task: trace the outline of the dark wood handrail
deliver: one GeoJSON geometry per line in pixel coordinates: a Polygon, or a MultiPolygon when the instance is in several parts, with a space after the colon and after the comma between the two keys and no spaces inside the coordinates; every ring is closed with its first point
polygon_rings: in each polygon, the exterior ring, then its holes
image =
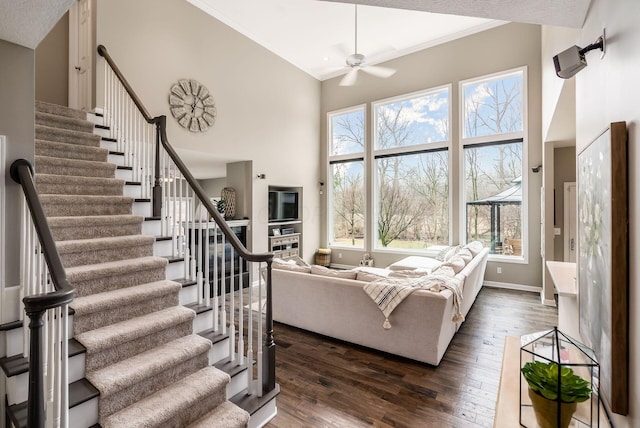
{"type": "Polygon", "coordinates": [[[148,123],[150,124],[154,123],[154,119],[145,108],[140,99],[130,85],[113,60],[110,56],[107,50],[103,45],[99,45],[97,49],[99,55],[105,58],[105,59],[111,68],[125,88],[125,89],[136,105],[138,109],[148,123]]]}
{"type": "Polygon", "coordinates": [[[224,219],[214,206],[200,185],[190,172],[168,141],[166,133],[166,116],[156,116],[161,143],[163,147],[176,165],[210,215],[211,215],[224,234],[226,238],[243,259],[254,262],[265,262],[273,260],[273,253],[250,253],[227,224],[224,219]]]}
{"type": "Polygon", "coordinates": [[[45,408],[45,398],[44,370],[42,362],[43,342],[43,316],[46,310],[64,306],[68,304],[73,300],[75,293],[74,287],[69,283],[38,195],[33,178],[33,168],[29,161],[22,158],[13,162],[10,168],[10,174],[13,180],[21,185],[48,268],[55,291],[38,295],[27,296],[23,298],[26,313],[30,320],[29,327],[30,331],[29,354],[29,380],[27,414],[27,426],[35,428],[43,428],[45,424],[46,413],[45,408]]]}
{"type": "MultiPolygon", "coordinates": [[[[220,228],[226,238],[241,257],[249,261],[256,262],[266,262],[273,259],[273,253],[250,253],[233,232],[226,222],[213,205],[207,195],[168,141],[166,130],[166,116],[151,117],[147,110],[140,99],[125,78],[103,45],[99,45],[97,49],[99,54],[103,56],[126,90],[147,122],[154,125],[155,123],[160,142],[165,150],[178,168],[198,197],[201,202],[215,222],[220,228]]],[[[159,164],[159,152],[157,149],[155,164],[155,188],[153,194],[154,200],[154,204],[158,204],[161,193],[160,189],[159,164]]]]}
{"type": "Polygon", "coordinates": [[[107,52],[104,46],[100,45],[97,52],[104,57],[128,93],[147,122],[155,124],[156,130],[156,149],[154,167],[153,208],[154,216],[160,212],[162,201],[162,195],[159,154],[161,145],[177,167],[209,214],[213,219],[231,245],[243,259],[253,262],[265,262],[267,274],[266,285],[266,326],[263,357],[263,366],[267,369],[262,381],[262,388],[266,391],[271,391],[275,389],[275,375],[276,345],[274,339],[272,307],[272,281],[271,274],[273,257],[273,253],[250,253],[240,241],[214,206],[207,195],[168,141],[166,130],[166,116],[162,115],[152,118],[107,52]]]}
{"type": "Polygon", "coordinates": [[[42,311],[70,303],[75,295],[75,289],[67,280],[65,271],[37,192],[33,178],[33,168],[29,161],[22,158],[13,162],[10,168],[10,174],[13,180],[21,185],[47,264],[55,291],[40,295],[27,296],[23,299],[26,311],[42,311]]]}

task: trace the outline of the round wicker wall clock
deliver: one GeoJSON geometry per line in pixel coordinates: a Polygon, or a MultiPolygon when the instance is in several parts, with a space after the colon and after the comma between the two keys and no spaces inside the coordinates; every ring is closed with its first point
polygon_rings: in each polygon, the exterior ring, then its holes
{"type": "Polygon", "coordinates": [[[207,88],[194,79],[182,79],[171,87],[169,98],[170,109],[173,116],[181,126],[193,132],[203,132],[207,130],[214,124],[217,113],[213,96],[209,92],[207,88]]]}

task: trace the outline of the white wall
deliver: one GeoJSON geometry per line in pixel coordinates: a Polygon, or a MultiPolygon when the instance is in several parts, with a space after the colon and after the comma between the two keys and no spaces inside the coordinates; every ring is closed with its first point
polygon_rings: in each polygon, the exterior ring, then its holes
{"type": "MultiPolygon", "coordinates": [[[[451,218],[453,223],[451,242],[458,243],[460,229],[458,180],[460,151],[459,146],[458,81],[524,66],[528,66],[528,162],[523,173],[528,174],[529,207],[528,216],[528,264],[505,263],[489,263],[486,275],[486,280],[504,283],[541,287],[542,271],[540,253],[540,196],[541,174],[532,174],[531,167],[540,165],[542,156],[541,141],[541,87],[540,26],[524,24],[507,24],[390,61],[384,64],[399,70],[392,77],[383,80],[359,73],[357,85],[350,87],[339,87],[340,76],[322,83],[322,150],[323,174],[326,175],[327,132],[326,125],[326,113],[336,110],[366,103],[368,115],[372,101],[452,83],[451,109],[453,113],[451,127],[452,139],[451,164],[453,209],[451,218]],[[497,266],[502,267],[502,274],[497,274],[497,266]]],[[[343,255],[343,259],[337,259],[335,250],[332,263],[357,265],[364,251],[340,250],[343,255]]],[[[400,255],[366,250],[372,253],[377,266],[385,266],[404,256],[400,255]]],[[[326,225],[323,220],[322,243],[326,246],[327,240],[326,225]]],[[[368,213],[372,210],[371,189],[368,189],[368,213]]],[[[323,200],[323,217],[326,217],[326,196],[323,200]]]]}
{"type": "MultiPolygon", "coordinates": [[[[267,180],[254,180],[251,220],[253,224],[253,251],[267,251],[268,184],[304,187],[304,220],[305,258],[310,260],[319,240],[319,197],[316,186],[320,175],[317,157],[319,128],[320,83],[316,80],[183,0],[164,0],[160,2],[151,0],[110,0],[98,4],[97,42],[105,46],[152,115],[167,115],[169,140],[175,147],[215,154],[223,159],[253,160],[253,172],[266,174],[267,180]],[[182,78],[194,78],[206,86],[215,98],[218,114],[214,126],[207,133],[191,133],[181,128],[171,116],[168,106],[168,93],[172,84],[182,78]]],[[[101,88],[101,72],[96,87],[101,88]]],[[[97,94],[98,106],[102,98],[97,94]]],[[[98,69],[104,65],[100,59],[98,69]]]]}
{"type": "Polygon", "coordinates": [[[14,286],[19,284],[19,232],[20,217],[19,212],[19,186],[8,176],[10,164],[21,157],[34,163],[35,114],[34,99],[34,51],[15,44],[0,40],[0,92],[5,102],[0,103],[0,135],[6,136],[6,150],[7,164],[2,167],[6,169],[5,182],[5,188],[1,189],[0,196],[5,198],[6,204],[6,224],[5,235],[0,238],[4,240],[6,249],[5,272],[0,272],[0,286],[14,286]]]}
{"type": "Polygon", "coordinates": [[[628,131],[629,235],[629,303],[630,349],[629,386],[630,413],[626,418],[616,416],[614,420],[616,427],[640,427],[640,338],[640,291],[638,287],[640,283],[640,226],[640,172],[640,133],[638,127],[640,123],[640,108],[637,103],[640,92],[640,27],[637,22],[640,15],[640,3],[636,0],[593,0],[578,45],[583,46],[593,42],[602,33],[602,28],[606,26],[608,43],[606,57],[600,61],[598,52],[589,53],[587,58],[589,66],[576,76],[576,108],[577,142],[576,149],[578,153],[613,121],[627,121],[628,131]]]}
{"type": "Polygon", "coordinates": [[[576,75],[576,148],[577,154],[585,147],[613,121],[626,121],[628,128],[629,237],[629,359],[629,412],[627,416],[613,415],[614,425],[619,428],[640,427],[640,339],[640,291],[637,286],[640,282],[640,229],[638,225],[640,218],[640,152],[638,148],[640,143],[640,110],[637,99],[640,94],[640,27],[637,20],[640,15],[640,3],[636,0],[593,0],[583,28],[577,39],[566,38],[554,28],[546,29],[559,49],[542,52],[549,58],[573,44],[583,47],[595,41],[605,26],[607,34],[607,54],[600,60],[598,51],[587,54],[588,67],[576,75]]]}

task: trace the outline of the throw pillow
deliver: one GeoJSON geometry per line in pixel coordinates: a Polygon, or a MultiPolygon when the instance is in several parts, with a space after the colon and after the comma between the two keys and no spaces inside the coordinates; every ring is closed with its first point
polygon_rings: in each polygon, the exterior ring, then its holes
{"type": "Polygon", "coordinates": [[[463,249],[460,249],[456,255],[456,256],[460,257],[465,261],[465,265],[469,263],[473,258],[474,257],[469,249],[465,248],[461,248],[463,249]]]}
{"type": "Polygon", "coordinates": [[[274,269],[294,271],[295,272],[310,273],[311,271],[310,266],[301,266],[297,264],[295,260],[284,260],[277,258],[273,258],[272,268],[274,269]]]}
{"type": "Polygon", "coordinates": [[[356,279],[357,272],[353,270],[336,270],[330,269],[326,267],[317,265],[313,265],[311,268],[311,274],[326,276],[338,278],[349,279],[356,279]]]}
{"type": "Polygon", "coordinates": [[[464,246],[464,248],[468,249],[474,257],[480,253],[483,249],[484,248],[482,243],[478,241],[472,241],[464,246]]]}
{"type": "Polygon", "coordinates": [[[358,267],[353,269],[356,273],[356,280],[367,282],[371,282],[379,279],[388,277],[392,271],[383,268],[367,267],[358,267]]]}
{"type": "Polygon", "coordinates": [[[443,266],[451,267],[456,274],[463,270],[466,265],[464,259],[456,255],[456,256],[451,257],[448,261],[443,264],[443,266]]]}
{"type": "Polygon", "coordinates": [[[455,246],[449,247],[443,258],[444,263],[445,262],[449,261],[452,257],[456,255],[460,248],[459,244],[455,246]]]}

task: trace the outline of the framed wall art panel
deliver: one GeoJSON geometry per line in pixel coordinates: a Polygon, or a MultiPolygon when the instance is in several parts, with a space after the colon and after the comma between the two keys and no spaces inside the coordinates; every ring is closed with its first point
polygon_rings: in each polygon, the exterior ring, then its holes
{"type": "Polygon", "coordinates": [[[584,342],[594,350],[600,365],[600,393],[612,411],[625,416],[628,412],[628,368],[629,350],[628,341],[628,208],[627,179],[627,131],[625,122],[615,122],[578,154],[578,251],[579,315],[580,333],[584,342]]]}

